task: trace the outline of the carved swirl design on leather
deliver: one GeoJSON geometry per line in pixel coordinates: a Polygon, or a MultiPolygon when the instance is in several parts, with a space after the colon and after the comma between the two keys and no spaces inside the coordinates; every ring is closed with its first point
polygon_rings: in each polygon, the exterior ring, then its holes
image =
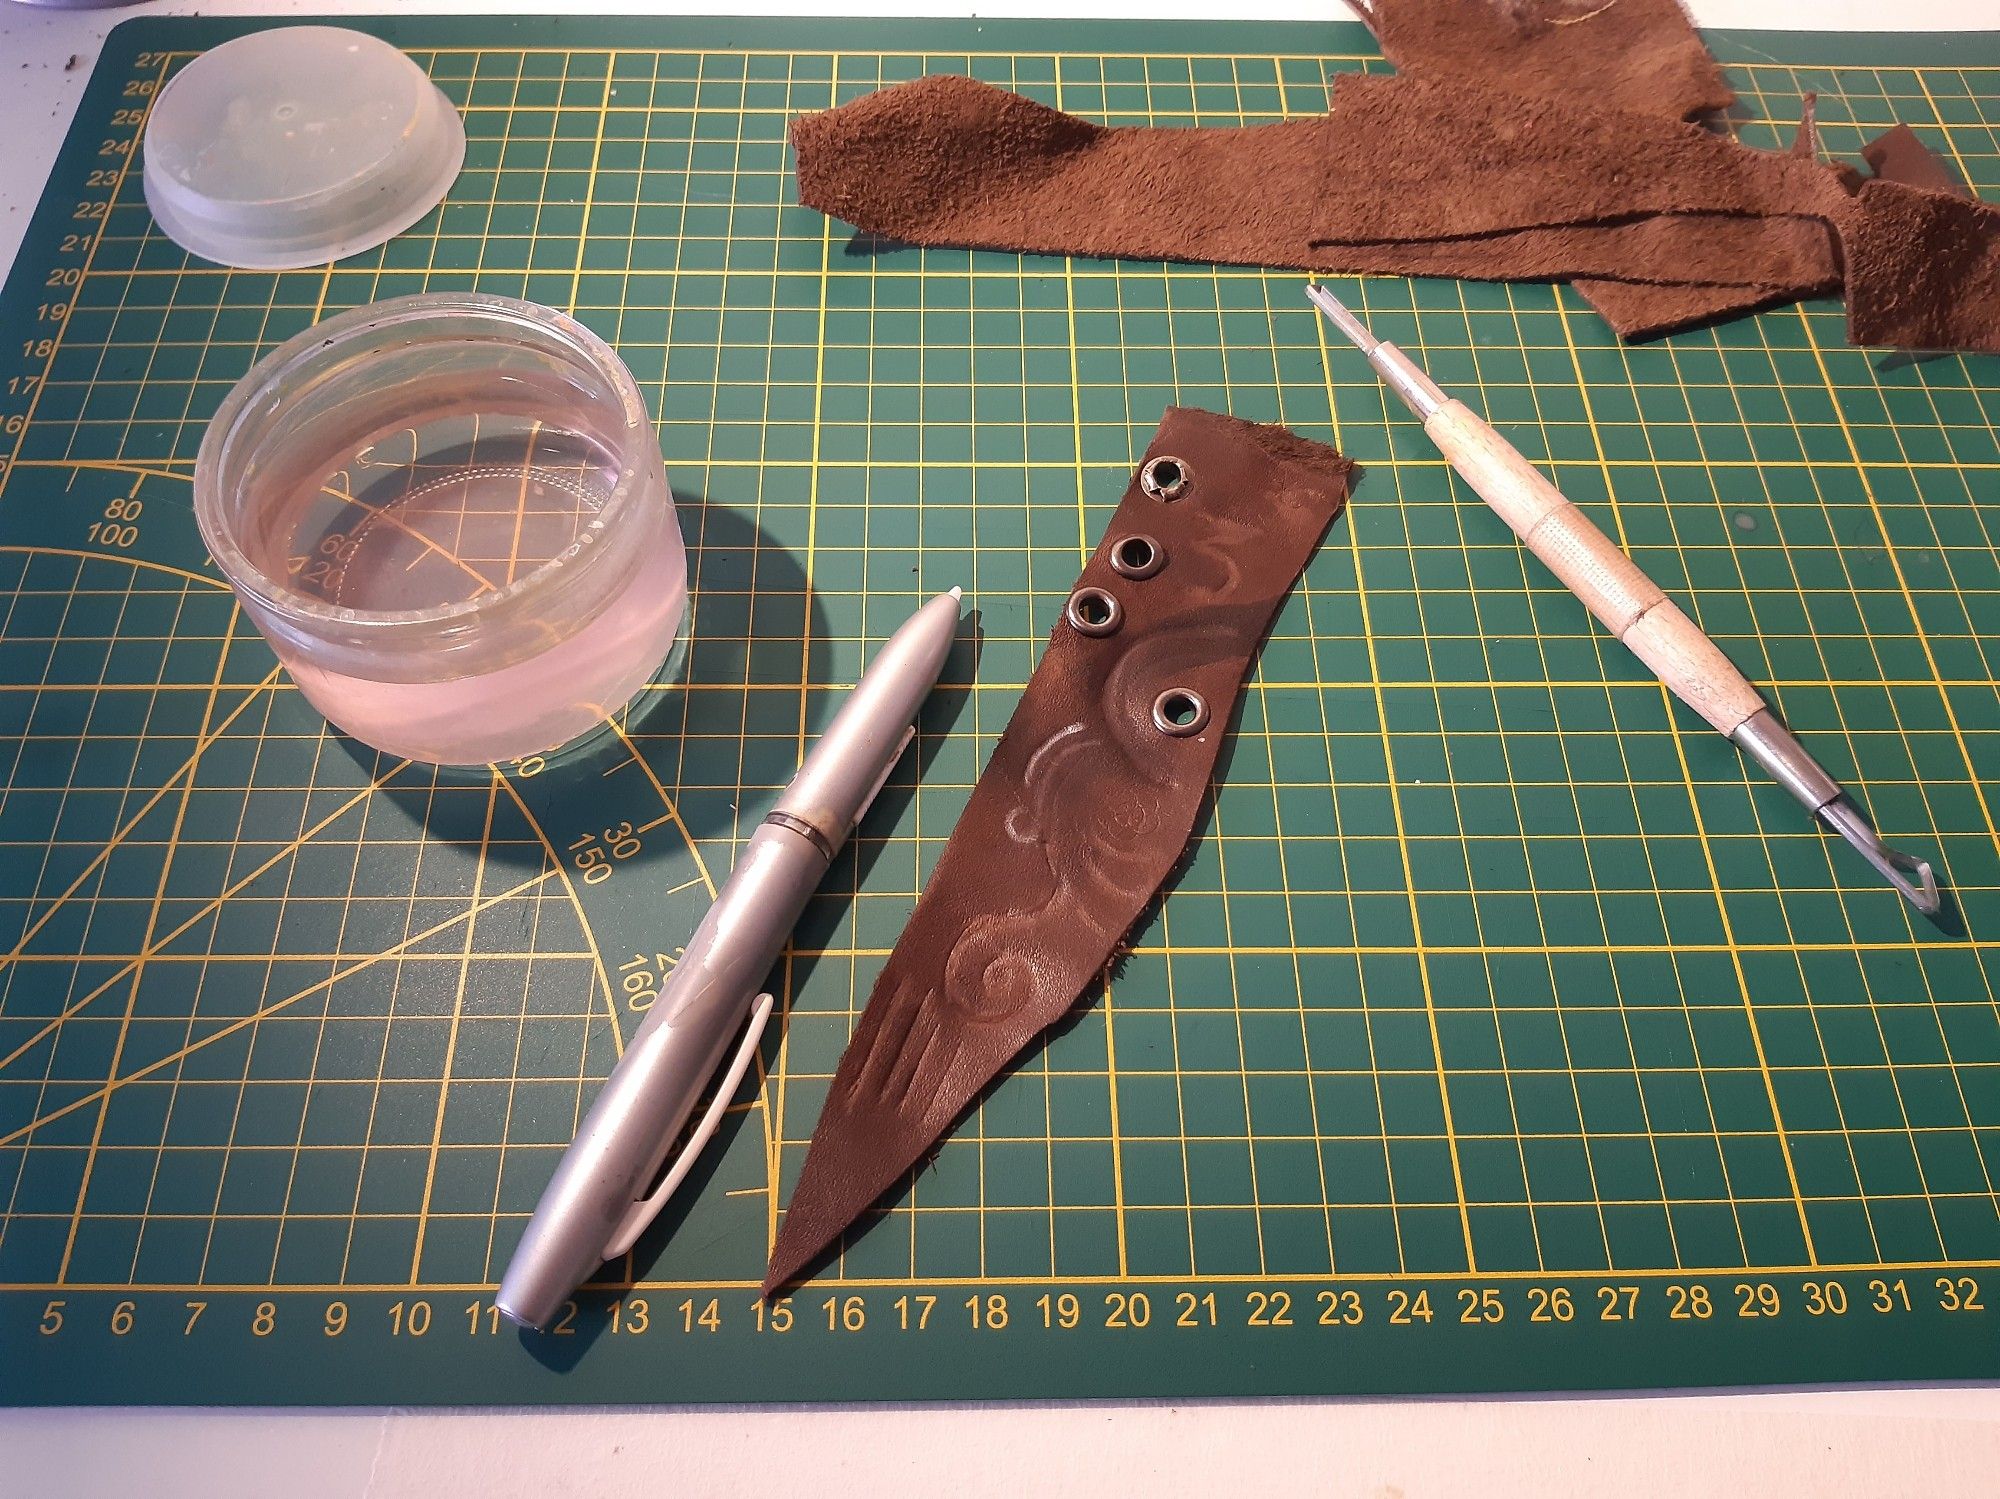
{"type": "Polygon", "coordinates": [[[1193,480],[1170,502],[1142,493],[1136,476],[1077,584],[1112,594],[1123,615],[1111,634],[1085,634],[1063,617],[875,989],[839,1066],[771,1261],[767,1291],[795,1277],[916,1162],[1017,1055],[1097,981],[1186,849],[1244,678],[1271,620],[1346,498],[1352,465],[1332,450],[1284,431],[1185,407],[1169,410],[1145,457],[1179,457],[1193,480]],[[1163,733],[1152,715],[1160,693],[1177,687],[1199,695],[1210,706],[1207,726],[1182,736],[1163,733]],[[1155,573],[1134,580],[1111,566],[1112,548],[1135,533],[1151,538],[1167,559],[1155,573]]]}

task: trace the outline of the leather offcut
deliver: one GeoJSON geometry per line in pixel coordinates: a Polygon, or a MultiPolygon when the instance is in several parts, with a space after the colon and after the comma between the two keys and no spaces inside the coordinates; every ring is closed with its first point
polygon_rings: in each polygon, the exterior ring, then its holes
{"type": "Polygon", "coordinates": [[[1335,86],[1330,115],[1338,134],[1366,165],[1330,171],[1324,195],[1310,210],[1319,223],[1314,242],[1334,246],[1348,239],[1419,240],[1494,233],[1529,227],[1592,224],[1678,213],[1753,216],[1826,214],[1845,194],[1833,174],[1815,161],[1747,148],[1731,139],[1654,114],[1604,107],[1540,112],[1506,88],[1462,78],[1413,73],[1386,77],[1349,75],[1335,86]]]}
{"type": "MultiPolygon", "coordinates": [[[[1806,297],[1837,292],[1842,282],[1837,244],[1828,225],[1816,224],[1821,246],[1818,258],[1791,276],[1772,277],[1750,286],[1729,278],[1676,286],[1584,277],[1572,279],[1572,287],[1626,341],[1643,341],[1737,317],[1806,297]]],[[[1801,118],[1791,149],[1793,156],[1817,161],[1816,94],[1808,93],[1803,97],[1801,118]]],[[[1782,219],[1741,221],[1753,233],[1776,232],[1797,220],[1782,219]]],[[[1844,188],[1853,188],[1851,169],[1833,165],[1844,188]]],[[[1706,233],[1710,225],[1697,220],[1693,232],[1706,233]]]]}
{"type": "Polygon", "coordinates": [[[1578,275],[1756,286],[1823,275],[1832,258],[1826,227],[1799,205],[1830,200],[1839,190],[1823,167],[1739,146],[1689,126],[1614,110],[1578,129],[1570,119],[1522,120],[1520,99],[1487,88],[1413,77],[1340,79],[1328,116],[1261,126],[1193,129],[1102,127],[974,79],[942,74],[896,85],[792,124],[800,201],[875,235],[913,245],[1512,280],[1557,279],[1578,275]]]}
{"type": "Polygon", "coordinates": [[[1328,202],[1328,218],[1340,225],[1393,226],[1407,244],[1375,247],[1364,261],[1344,228],[1317,244],[1330,271],[1381,271],[1505,280],[1583,278],[1579,288],[1624,338],[1644,337],[1840,285],[1840,260],[1828,219],[1847,195],[1841,174],[1806,153],[1759,152],[1674,119],[1622,109],[1537,113],[1516,95],[1459,79],[1399,74],[1396,78],[1343,78],[1335,88],[1332,113],[1344,139],[1387,141],[1370,175],[1347,174],[1328,202]]]}
{"type": "MultiPolygon", "coordinates": [[[[1579,280],[1572,284],[1624,340],[1640,341],[1715,323],[1803,299],[1840,293],[1844,283],[1843,263],[1836,241],[1829,236],[1826,264],[1797,278],[1746,289],[1729,283],[1678,287],[1614,281],[1579,280]]],[[[1898,125],[1864,145],[1861,153],[1876,178],[1968,198],[1972,196],[1963,181],[1905,125],[1898,125]]],[[[1816,98],[1807,94],[1791,154],[1810,159],[1817,157],[1816,98]]],[[[1852,168],[1837,162],[1829,164],[1844,190],[1854,193],[1866,179],[1852,168]]],[[[1863,267],[1862,301],[1869,302],[1868,267],[1863,267]]],[[[1761,230],[1782,220],[1750,220],[1761,230]]]]}
{"type": "Polygon", "coordinates": [[[1908,125],[1898,124],[1863,146],[1861,154],[1876,178],[1898,182],[1911,187],[1968,198],[1974,196],[1967,185],[1938,154],[1932,151],[1908,125]]]}
{"type": "Polygon", "coordinates": [[[1564,225],[1411,241],[1351,241],[1318,247],[1317,270],[1338,274],[1385,274],[1507,281],[1615,278],[1588,282],[1674,294],[1717,288],[1738,297],[1776,283],[1839,286],[1838,258],[1830,229],[1817,219],[1789,216],[1765,218],[1689,213],[1642,216],[1601,223],[1564,225]]]}
{"type": "Polygon", "coordinates": [[[1174,493],[1171,472],[1153,469],[1155,495],[1136,474],[1080,577],[1067,608],[879,979],[840,1062],[769,1263],[765,1294],[799,1276],[917,1162],[1015,1058],[1098,982],[1185,853],[1245,678],[1273,618],[1348,496],[1353,465],[1333,450],[1285,431],[1190,408],[1170,408],[1147,451],[1147,463],[1172,461],[1185,484],[1174,493]],[[1158,565],[1135,563],[1145,537],[1158,565]]]}
{"type": "Polygon", "coordinates": [[[2000,351],[2000,207],[1974,199],[1885,180],[1867,182],[1857,196],[1840,232],[1847,259],[1848,340],[1857,344],[1887,344],[1903,349],[2000,351]]]}
{"type": "Polygon", "coordinates": [[[1307,221],[1299,209],[1320,190],[1336,148],[1334,129],[1326,117],[1235,129],[1106,128],[968,77],[936,75],[898,84],[791,124],[800,201],[869,233],[912,244],[1039,253],[1307,267],[1314,262],[1307,221]]]}
{"type": "MultiPolygon", "coordinates": [[[[1227,129],[1105,127],[968,78],[935,77],[899,84],[792,125],[801,201],[886,239],[927,246],[1499,280],[1571,280],[1624,338],[1652,337],[1846,286],[1851,338],[1990,349],[2000,324],[1988,211],[1973,203],[1926,205],[1902,192],[1860,193],[1857,172],[1819,159],[1809,104],[1792,152],[1757,150],[1684,121],[1693,93],[1663,86],[1640,54],[1695,60],[1720,79],[1675,0],[1374,0],[1368,20],[1404,71],[1393,77],[1343,74],[1322,117],[1227,129]],[[1545,54],[1560,67],[1515,66],[1545,54]]],[[[1876,179],[1943,195],[1932,160],[1910,133],[1890,132],[1878,154],[1876,179]]]]}
{"type": "MultiPolygon", "coordinates": [[[[1437,75],[1497,84],[1568,114],[1602,105],[1680,120],[1727,108],[1736,96],[1677,0],[1474,0],[1380,0],[1363,10],[1386,55],[1401,68],[1426,69],[1437,75]]],[[[1793,219],[1726,221],[1693,216],[1653,232],[1678,241],[1656,264],[1684,268],[1685,275],[1601,276],[1580,258],[1568,273],[1575,288],[1621,338],[1634,342],[1733,318],[1796,299],[1839,290],[1839,258],[1829,230],[1793,219]],[[1757,277],[1756,267],[1785,240],[1794,259],[1789,270],[1757,277]],[[1704,281],[1695,268],[1722,269],[1704,281]],[[1734,259],[1732,248],[1748,245],[1749,254],[1734,259]]],[[[1810,97],[1794,155],[1816,156],[1810,97]]]]}
{"type": "MultiPolygon", "coordinates": [[[[2000,294],[1993,271],[1995,229],[1991,210],[1982,208],[1961,178],[1906,125],[1897,125],[1864,145],[1860,154],[1874,173],[1872,180],[1839,163],[1832,164],[1844,189],[1855,193],[1870,181],[1897,184],[1914,192],[1866,192],[1836,206],[1840,250],[1821,274],[1748,291],[1727,285],[1673,287],[1614,282],[1578,282],[1577,288],[1621,335],[1630,340],[1649,338],[1848,288],[1849,338],[1857,343],[1992,349],[2000,324],[2000,294]],[[1944,194],[1966,206],[1925,205],[1920,194],[1944,194]]],[[[1792,153],[1808,158],[1817,151],[1810,95],[1792,153]]]]}
{"type": "Polygon", "coordinates": [[[1570,104],[1584,79],[1591,98],[1609,105],[1684,118],[1729,107],[1737,98],[1677,0],[1358,0],[1356,5],[1388,59],[1404,70],[1429,70],[1454,76],[1504,79],[1511,92],[1546,103],[1570,104]]]}
{"type": "Polygon", "coordinates": [[[1863,146],[1862,155],[1876,176],[1856,197],[1842,237],[1850,260],[1849,337],[1855,343],[1890,343],[1905,348],[1953,348],[2000,349],[2000,211],[1978,200],[1957,172],[1905,125],[1898,125],[1863,146]]]}

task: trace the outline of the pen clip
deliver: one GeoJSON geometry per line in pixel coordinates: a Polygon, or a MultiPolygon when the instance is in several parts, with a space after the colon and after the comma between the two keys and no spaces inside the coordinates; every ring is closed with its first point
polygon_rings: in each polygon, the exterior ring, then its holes
{"type": "Polygon", "coordinates": [[[756,1052],[761,1034],[774,1009],[774,995],[765,992],[758,997],[739,1047],[720,1080],[710,1104],[680,1154],[656,1188],[644,1198],[634,1202],[605,1245],[602,1258],[610,1260],[627,1253],[684,1180],[701,1150],[715,1133],[756,1052]]]}

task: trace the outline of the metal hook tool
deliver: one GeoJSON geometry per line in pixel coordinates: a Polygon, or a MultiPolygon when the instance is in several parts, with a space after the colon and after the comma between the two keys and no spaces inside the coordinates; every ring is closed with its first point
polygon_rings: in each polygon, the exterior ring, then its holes
{"type": "Polygon", "coordinates": [[[1396,345],[1379,339],[1324,287],[1308,284],[1307,295],[1334,325],[1362,351],[1383,381],[1405,401],[1453,468],[1605,625],[1681,699],[1756,760],[1821,821],[1855,847],[1917,910],[1934,918],[1943,904],[1930,863],[1888,847],[1853,800],[1786,728],[1770,705],[1707,635],[1606,535],[1499,434],[1461,402],[1448,396],[1396,345]]]}

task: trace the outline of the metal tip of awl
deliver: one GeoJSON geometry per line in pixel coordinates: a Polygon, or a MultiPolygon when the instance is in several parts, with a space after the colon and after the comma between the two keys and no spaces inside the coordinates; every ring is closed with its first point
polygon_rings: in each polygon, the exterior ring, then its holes
{"type": "Polygon", "coordinates": [[[1858,851],[1918,910],[1927,916],[1937,916],[1942,908],[1942,898],[1930,863],[1888,847],[1863,813],[1843,796],[1819,809],[1819,816],[1858,851]]]}
{"type": "Polygon", "coordinates": [[[1307,283],[1306,295],[1344,335],[1365,353],[1371,352],[1381,343],[1360,320],[1323,286],[1316,283],[1307,283]]]}

